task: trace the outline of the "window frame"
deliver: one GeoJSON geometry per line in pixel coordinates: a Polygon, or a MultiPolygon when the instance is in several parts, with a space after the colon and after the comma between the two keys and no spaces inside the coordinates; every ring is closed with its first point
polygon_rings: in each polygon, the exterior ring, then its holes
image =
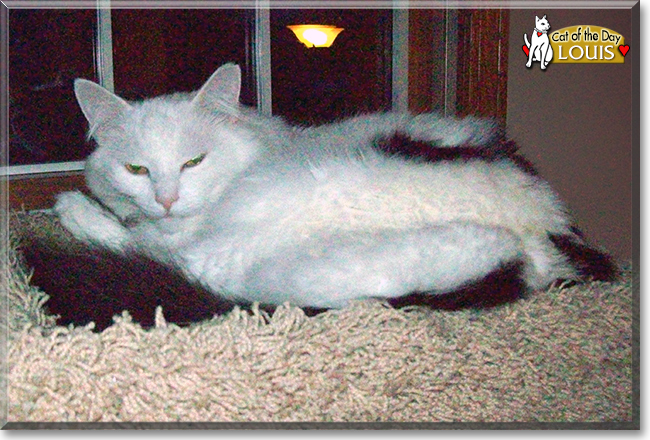
{"type": "MultiPolygon", "coordinates": [[[[255,30],[252,43],[254,71],[257,95],[257,107],[259,112],[264,115],[272,115],[272,83],[271,72],[270,9],[269,2],[259,2],[267,4],[255,9],[255,30]]],[[[406,111],[408,104],[408,9],[395,9],[393,15],[393,108],[402,111],[406,111]],[[406,78],[405,82],[395,78],[406,78]]],[[[96,52],[94,62],[99,84],[114,93],[113,48],[111,8],[111,0],[96,0],[96,8],[97,14],[95,41],[96,52]]],[[[83,172],[86,161],[70,161],[41,164],[17,165],[9,165],[6,170],[6,176],[19,176],[74,172],[83,172]]]]}

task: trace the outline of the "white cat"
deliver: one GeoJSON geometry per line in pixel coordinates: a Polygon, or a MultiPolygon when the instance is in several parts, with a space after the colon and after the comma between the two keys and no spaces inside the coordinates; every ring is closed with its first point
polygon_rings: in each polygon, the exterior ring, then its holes
{"type": "Polygon", "coordinates": [[[571,221],[560,201],[544,181],[523,171],[509,160],[414,161],[385,155],[373,148],[374,140],[397,132],[449,148],[459,145],[487,145],[496,130],[489,121],[391,113],[362,116],[318,127],[292,128],[275,118],[265,118],[239,105],[240,69],[232,64],[219,68],[197,93],[170,95],[130,104],[88,80],[76,80],[75,92],[98,146],[86,163],[87,183],[97,202],[77,191],[60,194],[55,208],[64,226],[79,239],[111,248],[117,252],[138,251],[181,268],[187,276],[208,286],[215,294],[246,301],[326,308],[343,307],[352,300],[374,297],[393,298],[416,292],[444,293],[479,279],[511,261],[524,262],[524,280],[531,289],[543,288],[559,278],[574,279],[577,271],[549,240],[549,233],[580,239],[571,231],[571,221]]]}
{"type": "Polygon", "coordinates": [[[540,66],[542,70],[546,69],[548,65],[552,60],[553,56],[553,50],[550,43],[549,37],[547,33],[551,26],[546,17],[546,14],[541,19],[535,16],[536,25],[531,35],[531,42],[529,42],[526,34],[524,32],[524,40],[528,50],[528,58],[526,64],[527,69],[531,67],[533,61],[540,61],[540,66]]]}

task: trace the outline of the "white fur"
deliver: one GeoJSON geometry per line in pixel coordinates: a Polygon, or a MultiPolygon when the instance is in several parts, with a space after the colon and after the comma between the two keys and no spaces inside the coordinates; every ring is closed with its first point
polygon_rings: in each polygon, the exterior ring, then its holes
{"type": "Polygon", "coordinates": [[[222,66],[197,93],[152,99],[130,104],[88,81],[79,80],[74,84],[77,97],[99,146],[87,161],[87,183],[95,195],[112,213],[78,193],[62,193],[55,208],[65,227],[81,240],[103,244],[118,252],[133,248],[176,266],[217,293],[245,300],[277,304],[288,301],[300,306],[343,307],[352,300],[370,297],[396,297],[416,291],[443,293],[480,278],[508,262],[519,259],[526,263],[525,278],[531,288],[542,288],[558,278],[574,278],[575,272],[548,240],[547,233],[570,235],[570,221],[559,200],[544,181],[524,173],[508,161],[484,161],[421,163],[382,156],[370,147],[377,136],[389,136],[396,131],[450,148],[462,144],[482,145],[494,134],[491,122],[474,119],[450,119],[431,114],[415,115],[389,113],[369,115],[319,127],[293,128],[274,118],[264,118],[238,105],[240,70],[234,65],[222,66]],[[126,170],[125,163],[148,167],[149,175],[132,175],[126,170]],[[183,169],[185,161],[207,152],[201,165],[183,169]],[[179,197],[168,212],[155,198],[179,197]]]}
{"type": "Polygon", "coordinates": [[[545,14],[541,19],[535,16],[536,25],[531,35],[531,41],[529,42],[526,34],[524,32],[524,41],[529,50],[528,58],[526,64],[527,69],[531,67],[533,61],[539,61],[541,69],[545,70],[553,57],[553,51],[548,34],[547,33],[551,26],[546,17],[545,14]]]}

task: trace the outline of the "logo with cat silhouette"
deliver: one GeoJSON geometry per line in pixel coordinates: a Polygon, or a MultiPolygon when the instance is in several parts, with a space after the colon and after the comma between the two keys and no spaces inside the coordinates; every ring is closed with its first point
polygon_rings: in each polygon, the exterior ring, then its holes
{"type": "Polygon", "coordinates": [[[525,44],[522,48],[527,57],[526,67],[531,69],[532,62],[539,61],[541,69],[545,70],[553,58],[553,51],[548,34],[551,26],[545,14],[541,19],[535,15],[535,27],[532,33],[530,43],[525,32],[523,36],[525,44]]]}

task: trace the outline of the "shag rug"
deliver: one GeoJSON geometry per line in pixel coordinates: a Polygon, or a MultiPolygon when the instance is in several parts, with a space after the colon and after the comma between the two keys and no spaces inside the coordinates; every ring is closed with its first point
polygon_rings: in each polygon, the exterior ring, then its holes
{"type": "Polygon", "coordinates": [[[169,323],[162,305],[153,309],[150,326],[143,327],[126,312],[115,315],[113,322],[100,332],[91,324],[62,326],[48,309],[49,295],[31,282],[33,272],[20,257],[21,236],[38,233],[55,236],[59,231],[55,219],[21,214],[12,218],[12,233],[7,252],[3,252],[3,284],[7,302],[8,351],[7,360],[8,422],[631,422],[638,418],[633,369],[633,278],[629,269],[618,282],[554,287],[522,299],[486,309],[436,310],[419,307],[393,308],[379,301],[360,302],[342,310],[332,310],[309,317],[299,308],[284,304],[270,314],[256,307],[234,307],[223,314],[185,325],[169,323]]]}

